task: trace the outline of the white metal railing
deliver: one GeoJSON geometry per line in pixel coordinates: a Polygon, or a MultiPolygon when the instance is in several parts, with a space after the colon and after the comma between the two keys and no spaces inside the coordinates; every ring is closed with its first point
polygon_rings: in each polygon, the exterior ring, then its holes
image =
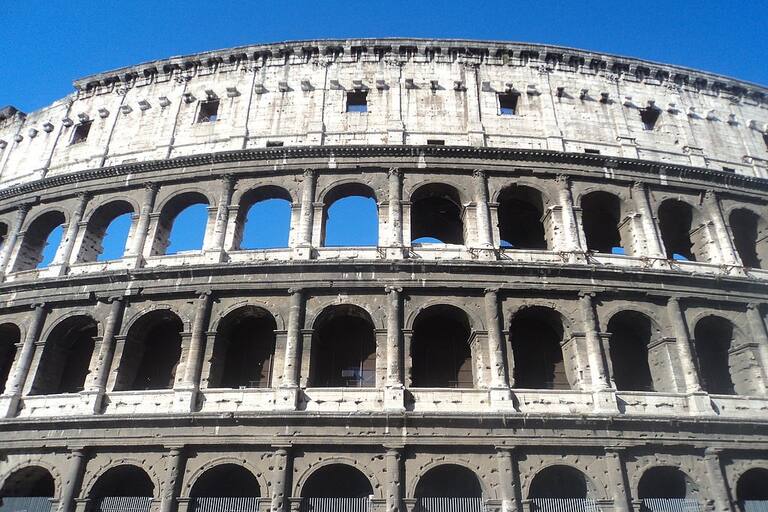
{"type": "Polygon", "coordinates": [[[423,497],[417,499],[414,512],[484,512],[485,508],[482,498],[466,497],[423,497]]]}
{"type": "Polygon", "coordinates": [[[738,508],[743,512],[768,512],[768,500],[739,500],[738,503],[738,508]]]}
{"type": "Polygon", "coordinates": [[[301,499],[300,512],[370,512],[371,508],[370,500],[368,497],[362,498],[317,498],[310,497],[301,499]]]}
{"type": "Polygon", "coordinates": [[[591,499],[577,498],[535,498],[531,500],[531,512],[598,512],[599,510],[595,501],[591,499]]]}
{"type": "Polygon", "coordinates": [[[2,497],[0,500],[0,512],[50,512],[52,507],[51,497],[2,497]]]}
{"type": "Polygon", "coordinates": [[[190,512],[259,512],[260,497],[197,497],[191,499],[190,512]]]}
{"type": "Polygon", "coordinates": [[[119,496],[109,496],[95,499],[93,510],[97,512],[149,512],[152,499],[151,497],[119,496]]]}
{"type": "Polygon", "coordinates": [[[698,502],[694,499],[682,498],[644,498],[641,502],[641,512],[700,512],[700,507],[698,502]]]}

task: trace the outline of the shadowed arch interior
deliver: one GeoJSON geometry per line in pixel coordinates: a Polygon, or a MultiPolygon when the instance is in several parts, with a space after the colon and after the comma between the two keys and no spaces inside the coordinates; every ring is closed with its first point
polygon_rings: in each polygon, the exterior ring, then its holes
{"type": "Polygon", "coordinates": [[[529,489],[529,499],[542,498],[556,498],[565,499],[570,498],[583,499],[587,499],[587,483],[584,474],[580,471],[572,467],[563,465],[555,465],[543,469],[534,476],[529,489]]]}
{"type": "Polygon", "coordinates": [[[538,190],[525,186],[512,186],[503,190],[499,197],[498,216],[499,235],[501,240],[501,248],[505,247],[517,249],[547,249],[547,244],[544,226],[542,221],[544,206],[542,194],[538,190]]]}
{"type": "Polygon", "coordinates": [[[5,390],[16,355],[17,350],[16,346],[21,340],[21,335],[20,330],[17,325],[10,323],[0,324],[0,394],[2,394],[5,390]]]}
{"type": "Polygon", "coordinates": [[[345,183],[330,190],[324,199],[324,212],[322,238],[322,246],[376,246],[378,242],[378,208],[374,191],[366,185],[358,183],[345,183]]]}
{"type": "Polygon", "coordinates": [[[96,320],[88,316],[80,315],[65,319],[53,328],[44,345],[39,365],[30,391],[31,395],[38,395],[80,392],[84,387],[98,332],[96,320]]]}
{"type": "Polygon", "coordinates": [[[15,271],[29,270],[46,266],[50,264],[61,241],[65,219],[64,214],[59,211],[50,211],[41,215],[31,222],[24,235],[22,241],[14,267],[15,271]]]}
{"type": "Polygon", "coordinates": [[[436,497],[441,498],[482,498],[482,489],[477,475],[468,468],[454,464],[443,464],[430,469],[419,479],[415,491],[415,499],[436,497]]]}
{"type": "Polygon", "coordinates": [[[768,256],[768,232],[766,229],[766,222],[760,217],[750,210],[740,208],[732,211],[729,217],[729,223],[733,237],[734,246],[744,266],[754,268],[763,268],[768,256]]]}
{"type": "Polygon", "coordinates": [[[311,385],[317,387],[375,387],[376,359],[376,342],[373,322],[367,312],[358,306],[350,305],[339,305],[326,308],[315,322],[312,346],[310,377],[311,385]]]}
{"type": "Polygon", "coordinates": [[[709,315],[698,321],[694,330],[695,346],[698,359],[701,380],[703,386],[709,393],[718,394],[734,394],[735,392],[729,361],[729,350],[731,349],[734,332],[733,324],[727,319],[713,315],[709,315]]]}
{"type": "Polygon", "coordinates": [[[260,497],[261,493],[258,481],[251,471],[242,466],[235,464],[227,463],[215,466],[205,471],[195,482],[190,492],[190,497],[194,498],[201,497],[260,497]]]}
{"type": "Polygon", "coordinates": [[[619,226],[621,215],[621,202],[618,196],[607,192],[599,191],[589,193],[583,197],[581,202],[583,227],[588,249],[600,253],[616,253],[623,254],[624,251],[619,226]]]}
{"type": "Polygon", "coordinates": [[[564,331],[561,317],[559,313],[547,307],[533,306],[522,310],[515,315],[510,325],[510,342],[514,359],[514,384],[515,388],[540,389],[571,389],[565,370],[561,346],[563,342],[564,331]]]}
{"type": "Polygon", "coordinates": [[[181,352],[181,334],[184,325],[177,315],[169,310],[164,309],[150,312],[135,322],[128,332],[115,386],[115,391],[128,390],[170,389],[173,385],[176,369],[181,352]]]}
{"type": "Polygon", "coordinates": [[[150,497],[154,496],[154,486],[148,474],[142,469],[136,466],[129,464],[123,464],[109,469],[100,476],[89,493],[89,498],[120,497],[150,497]]]}
{"type": "Polygon", "coordinates": [[[471,330],[467,314],[459,308],[451,305],[433,305],[420,312],[414,321],[411,355],[412,363],[412,387],[469,388],[474,386],[470,340],[471,330]]]}
{"type": "Polygon", "coordinates": [[[696,262],[696,256],[693,249],[694,244],[690,235],[693,227],[694,211],[692,206],[679,200],[669,199],[662,202],[658,210],[659,227],[666,253],[668,259],[684,259],[696,262]]]}
{"type": "Polygon", "coordinates": [[[753,468],[748,470],[739,477],[736,487],[736,498],[739,502],[750,501],[768,501],[768,485],[765,484],[768,482],[768,469],[760,468],[753,468]]]}
{"type": "Polygon", "coordinates": [[[53,478],[48,470],[39,466],[28,466],[17,470],[7,477],[0,492],[0,497],[53,497],[55,492],[55,483],[53,478]]]}
{"type": "Polygon", "coordinates": [[[617,389],[621,391],[654,391],[653,382],[648,357],[648,346],[651,340],[652,332],[652,322],[645,314],[633,311],[622,311],[613,316],[609,322],[607,327],[610,334],[609,349],[611,360],[612,375],[617,389]]]}
{"type": "Polygon", "coordinates": [[[8,232],[8,228],[7,224],[3,223],[0,222],[0,250],[1,250],[7,238],[8,232]]]}
{"type": "Polygon", "coordinates": [[[124,254],[128,240],[131,218],[134,211],[132,206],[128,201],[118,200],[101,206],[93,213],[88,221],[85,232],[77,259],[78,262],[90,262],[99,260],[120,258],[124,254]]]}
{"type": "Polygon", "coordinates": [[[269,185],[252,189],[243,194],[239,205],[233,247],[237,249],[263,249],[288,247],[291,218],[292,198],[286,190],[280,187],[269,185]]]}
{"type": "Polygon", "coordinates": [[[251,306],[244,306],[226,315],[219,323],[213,353],[213,359],[209,381],[209,387],[215,388],[270,387],[275,346],[276,321],[271,314],[262,308],[251,306]]]}
{"type": "Polygon", "coordinates": [[[308,478],[302,489],[301,496],[307,498],[364,498],[374,494],[370,481],[361,471],[354,467],[346,464],[330,464],[317,469],[308,478]]]}
{"type": "Polygon", "coordinates": [[[419,188],[411,195],[411,241],[417,243],[431,243],[435,241],[447,244],[456,244],[460,245],[464,243],[463,209],[458,191],[453,187],[443,184],[429,184],[419,188]]]}
{"type": "Polygon", "coordinates": [[[677,468],[668,466],[652,467],[645,471],[642,476],[638,485],[638,498],[642,499],[647,498],[665,498],[680,499],[688,497],[688,492],[685,474],[677,468]]]}
{"type": "Polygon", "coordinates": [[[209,205],[207,197],[200,192],[185,192],[175,196],[164,205],[160,213],[152,251],[152,255],[161,255],[182,250],[197,250],[202,249],[206,231],[207,217],[204,211],[209,205]],[[178,248],[174,250],[171,246],[171,243],[178,248]],[[181,214],[188,218],[180,219],[181,214]]]}

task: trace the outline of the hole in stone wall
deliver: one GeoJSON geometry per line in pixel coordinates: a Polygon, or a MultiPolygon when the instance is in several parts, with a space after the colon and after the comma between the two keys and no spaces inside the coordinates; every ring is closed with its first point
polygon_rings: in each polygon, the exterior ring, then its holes
{"type": "Polygon", "coordinates": [[[643,129],[647,131],[653,131],[662,111],[654,107],[649,107],[647,108],[643,108],[639,110],[641,121],[643,125],[643,129]]]}
{"type": "Polygon", "coordinates": [[[621,391],[654,391],[653,384],[648,358],[648,345],[651,339],[652,331],[652,325],[650,319],[642,313],[631,311],[622,311],[613,316],[609,322],[607,329],[610,334],[609,349],[612,365],[612,374],[617,389],[621,391]]]}
{"type": "Polygon", "coordinates": [[[319,468],[310,475],[302,489],[301,496],[308,498],[366,498],[374,493],[369,480],[361,471],[349,465],[343,464],[331,464],[319,468]]]}
{"type": "Polygon", "coordinates": [[[763,136],[763,140],[766,146],[766,149],[768,149],[768,133],[764,133],[763,136]]]}
{"type": "Polygon", "coordinates": [[[220,464],[204,472],[195,482],[190,493],[191,498],[204,497],[257,497],[261,495],[258,480],[247,468],[234,464],[220,464]]]}
{"type": "Polygon", "coordinates": [[[284,142],[282,141],[267,141],[266,143],[266,147],[282,147],[284,146],[284,142]]]}
{"type": "Polygon", "coordinates": [[[0,223],[0,250],[2,250],[3,246],[5,243],[7,236],[8,231],[8,227],[5,223],[0,223]]]}
{"type": "Polygon", "coordinates": [[[592,251],[603,253],[624,254],[619,226],[621,211],[620,199],[615,195],[605,192],[593,192],[584,196],[581,202],[583,227],[588,249],[592,251]]]}
{"type": "Polygon", "coordinates": [[[323,246],[376,246],[378,242],[378,210],[375,195],[372,189],[362,184],[348,183],[336,187],[326,195],[325,200],[323,231],[323,246]]]}
{"type": "Polygon", "coordinates": [[[600,150],[594,149],[585,148],[584,151],[585,154],[591,154],[598,155],[600,154],[600,150]]]}
{"type": "Polygon", "coordinates": [[[14,268],[15,271],[31,270],[37,268],[42,268],[52,263],[62,238],[65,218],[62,212],[52,211],[41,215],[32,222],[26,230],[17,258],[14,268]]]}
{"type": "Polygon", "coordinates": [[[729,223],[733,236],[734,246],[744,266],[754,268],[763,268],[763,263],[768,257],[768,230],[766,230],[766,222],[751,211],[746,209],[737,209],[732,211],[729,217],[729,223]]]}
{"type": "Polygon", "coordinates": [[[732,379],[729,361],[729,351],[731,347],[734,334],[733,324],[725,318],[710,315],[699,320],[694,329],[695,348],[698,358],[701,382],[705,390],[712,394],[735,394],[734,383],[732,379]]]}
{"type": "Polygon", "coordinates": [[[88,221],[85,233],[77,260],[79,262],[105,261],[121,258],[125,252],[132,220],[133,208],[127,201],[115,201],[100,207],[93,213],[88,221]]]}
{"type": "Polygon", "coordinates": [[[323,312],[315,323],[312,345],[311,386],[318,387],[375,387],[376,367],[376,342],[373,324],[367,312],[360,307],[349,305],[329,307],[323,312]]]}
{"type": "Polygon", "coordinates": [[[158,223],[152,253],[154,255],[172,254],[190,251],[198,251],[202,249],[206,232],[208,216],[208,199],[202,194],[197,192],[181,193],[174,197],[163,206],[158,223]]]}
{"type": "Polygon", "coordinates": [[[174,379],[181,352],[181,335],[183,324],[176,314],[167,310],[158,310],[146,314],[133,325],[128,332],[115,386],[115,391],[130,390],[142,390],[169,389],[173,387],[174,379]]]}
{"type": "Polygon", "coordinates": [[[747,508],[744,502],[751,501],[760,501],[764,502],[768,501],[768,487],[765,482],[768,482],[768,470],[761,468],[752,468],[743,473],[737,482],[736,491],[736,497],[739,502],[742,511],[760,510],[759,508],[751,509],[747,508]]]}
{"type": "Polygon", "coordinates": [[[237,388],[246,387],[251,388],[270,387],[273,368],[273,359],[275,347],[275,334],[276,324],[274,318],[266,310],[251,306],[245,306],[230,313],[220,322],[213,352],[213,362],[209,379],[209,388],[237,388]]]}
{"type": "Polygon", "coordinates": [[[474,472],[462,466],[451,464],[442,464],[427,471],[418,481],[415,492],[415,499],[439,497],[437,498],[482,498],[482,490],[478,478],[474,472]]]}
{"type": "Polygon", "coordinates": [[[29,466],[18,470],[7,477],[0,492],[0,496],[5,497],[54,497],[55,485],[54,480],[48,470],[38,466],[29,466]]]}
{"type": "Polygon", "coordinates": [[[95,343],[94,339],[98,333],[97,324],[92,318],[85,316],[74,316],[66,319],[54,327],[44,344],[39,366],[34,379],[30,394],[39,395],[80,392],[84,387],[95,343]]]}
{"type": "Polygon", "coordinates": [[[441,139],[428,139],[427,141],[427,145],[438,145],[440,146],[445,145],[445,140],[441,139]]]}
{"type": "Polygon", "coordinates": [[[578,470],[569,466],[555,465],[543,469],[534,476],[529,489],[529,499],[545,498],[568,499],[587,499],[587,486],[585,476],[578,470]]]}
{"type": "Polygon", "coordinates": [[[642,476],[638,485],[638,496],[640,499],[651,498],[668,498],[677,499],[686,498],[688,494],[685,475],[679,470],[673,467],[655,467],[647,470],[642,476]]]}
{"type": "Polygon", "coordinates": [[[540,192],[532,188],[524,186],[514,186],[506,189],[500,194],[498,211],[499,227],[502,248],[527,249],[547,249],[544,226],[542,222],[543,210],[543,200],[540,192]]]}
{"type": "Polygon", "coordinates": [[[353,91],[348,91],[346,95],[347,102],[346,103],[346,112],[368,112],[367,95],[369,91],[363,90],[357,90],[353,91]]]}
{"type": "Polygon", "coordinates": [[[688,204],[678,200],[671,199],[663,201],[658,210],[659,225],[667,257],[672,260],[684,260],[697,261],[693,251],[693,243],[691,239],[691,232],[693,220],[693,208],[688,204]]]}
{"type": "Polygon", "coordinates": [[[209,101],[200,102],[200,106],[198,112],[197,123],[209,123],[217,121],[218,117],[219,106],[220,104],[219,100],[211,100],[209,101]]]}
{"type": "Polygon", "coordinates": [[[86,121],[75,126],[75,127],[70,144],[73,145],[82,143],[86,141],[88,137],[92,125],[92,121],[86,121]]]}
{"type": "Polygon", "coordinates": [[[437,305],[429,307],[420,313],[414,322],[411,354],[412,364],[412,387],[458,388],[472,388],[474,384],[472,365],[472,352],[469,344],[471,331],[466,313],[457,307],[446,305],[437,305]]]}
{"type": "Polygon", "coordinates": [[[144,470],[136,466],[125,464],[108,469],[105,473],[100,476],[90,492],[88,497],[92,499],[96,498],[113,497],[152,497],[154,494],[154,485],[150,478],[144,470]]]}
{"type": "Polygon", "coordinates": [[[411,196],[412,205],[411,210],[411,234],[412,242],[416,244],[427,243],[464,244],[463,210],[458,192],[451,186],[440,184],[431,184],[420,187],[411,196]]]}
{"type": "Polygon", "coordinates": [[[19,328],[13,324],[8,323],[0,325],[0,394],[2,394],[5,390],[12,366],[14,362],[17,350],[16,346],[21,340],[21,336],[19,328]]]}
{"type": "Polygon", "coordinates": [[[235,249],[263,249],[288,247],[290,230],[292,204],[290,194],[284,189],[274,186],[266,186],[253,189],[243,194],[239,204],[234,243],[235,249]]]}
{"type": "Polygon", "coordinates": [[[514,387],[528,389],[571,389],[565,370],[561,346],[564,333],[560,314],[546,307],[534,306],[522,310],[515,315],[510,325],[510,342],[514,359],[514,387]]]}
{"type": "Polygon", "coordinates": [[[517,114],[518,101],[520,97],[520,93],[513,93],[501,93],[497,94],[498,101],[499,107],[499,115],[506,116],[513,116],[517,114]]]}

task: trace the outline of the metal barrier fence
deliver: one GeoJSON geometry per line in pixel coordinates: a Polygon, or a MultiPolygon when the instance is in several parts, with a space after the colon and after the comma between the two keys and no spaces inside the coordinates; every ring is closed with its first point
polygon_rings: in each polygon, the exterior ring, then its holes
{"type": "Polygon", "coordinates": [[[700,507],[698,502],[694,499],[678,498],[643,498],[641,504],[641,512],[700,512],[700,507]]]}
{"type": "Polygon", "coordinates": [[[370,498],[303,498],[300,507],[300,512],[370,512],[370,498]]]}
{"type": "Polygon", "coordinates": [[[51,497],[4,497],[0,499],[0,512],[50,512],[52,507],[51,497]]]}
{"type": "Polygon", "coordinates": [[[531,508],[532,512],[600,512],[595,500],[578,498],[535,498],[531,500],[531,508]]]}
{"type": "Polygon", "coordinates": [[[259,503],[261,498],[255,497],[199,497],[191,499],[190,512],[259,512],[259,503]]]}
{"type": "Polygon", "coordinates": [[[417,499],[414,512],[484,512],[484,506],[482,498],[468,498],[456,497],[450,498],[442,497],[425,497],[417,499]]]}
{"type": "Polygon", "coordinates": [[[739,509],[743,512],[768,512],[768,500],[740,500],[738,504],[739,509]]]}
{"type": "Polygon", "coordinates": [[[93,510],[97,512],[149,512],[152,497],[127,497],[119,496],[117,497],[105,497],[94,499],[94,506],[93,510]]]}

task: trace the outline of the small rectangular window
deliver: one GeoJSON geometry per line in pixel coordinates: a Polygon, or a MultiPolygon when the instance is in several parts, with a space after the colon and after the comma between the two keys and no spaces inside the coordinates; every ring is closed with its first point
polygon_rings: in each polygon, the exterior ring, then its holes
{"type": "Polygon", "coordinates": [[[210,101],[201,102],[199,110],[197,119],[197,123],[204,123],[215,122],[218,116],[219,100],[212,100],[210,101]]]}
{"type": "Polygon", "coordinates": [[[659,109],[648,107],[650,108],[646,108],[640,109],[640,115],[644,130],[650,131],[654,130],[657,121],[660,115],[660,111],[659,109]]]}
{"type": "Polygon", "coordinates": [[[763,139],[766,146],[766,149],[768,149],[768,133],[764,133],[766,134],[763,134],[763,139]]]}
{"type": "Polygon", "coordinates": [[[598,155],[600,154],[600,150],[594,149],[584,149],[584,153],[589,154],[593,154],[598,155]]]}
{"type": "Polygon", "coordinates": [[[81,143],[86,141],[93,121],[87,121],[81,123],[76,126],[72,138],[71,143],[72,145],[81,143]]]}
{"type": "Polygon", "coordinates": [[[282,141],[267,141],[266,143],[266,147],[282,147],[284,144],[284,142],[282,141]]]}
{"type": "Polygon", "coordinates": [[[517,114],[517,108],[518,100],[520,95],[517,93],[508,92],[510,93],[498,93],[499,111],[499,115],[506,116],[513,116],[517,114]]]}
{"type": "Polygon", "coordinates": [[[722,171],[731,173],[735,173],[735,169],[730,167],[725,167],[725,165],[722,169],[722,171]]]}
{"type": "Polygon", "coordinates": [[[441,139],[428,139],[427,141],[427,145],[445,145],[445,141],[441,139]]]}
{"type": "Polygon", "coordinates": [[[368,112],[367,99],[367,95],[368,91],[364,90],[356,90],[347,92],[347,97],[346,112],[359,112],[363,113],[368,112]]]}

